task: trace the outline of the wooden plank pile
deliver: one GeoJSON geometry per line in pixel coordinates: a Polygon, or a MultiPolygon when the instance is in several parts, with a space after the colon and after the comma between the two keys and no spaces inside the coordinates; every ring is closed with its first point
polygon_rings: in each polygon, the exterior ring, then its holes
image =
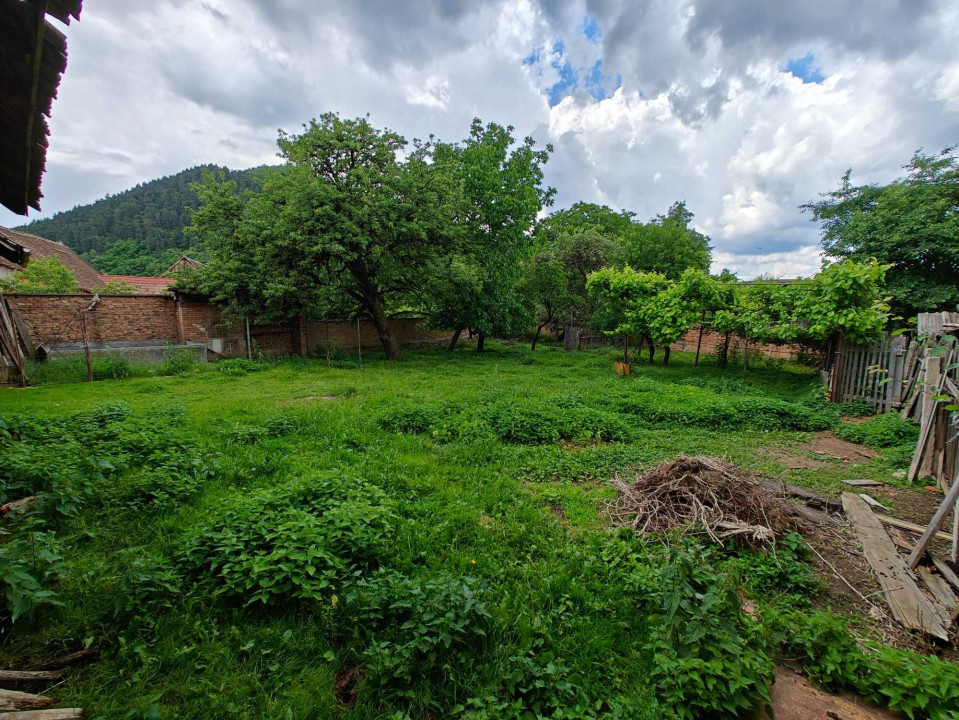
{"type": "Polygon", "coordinates": [[[62,668],[96,658],[97,650],[90,647],[53,660],[36,664],[29,669],[21,670],[0,670],[0,720],[83,720],[85,716],[84,710],[79,708],[54,708],[56,701],[47,695],[19,690],[3,689],[9,686],[34,686],[62,680],[62,668]]]}

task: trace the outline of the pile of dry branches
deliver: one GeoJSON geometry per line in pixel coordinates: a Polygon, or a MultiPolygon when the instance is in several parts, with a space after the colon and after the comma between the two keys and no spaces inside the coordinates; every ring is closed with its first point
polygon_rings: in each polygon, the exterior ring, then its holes
{"type": "Polygon", "coordinates": [[[735,537],[742,542],[753,543],[768,542],[788,526],[787,516],[779,502],[760,486],[754,476],[716,458],[682,456],[675,460],[664,462],[635,479],[614,478],[611,483],[619,490],[617,499],[610,502],[609,513],[615,522],[631,527],[638,533],[659,533],[680,529],[684,532],[704,533],[721,546],[724,538],[735,537]]]}

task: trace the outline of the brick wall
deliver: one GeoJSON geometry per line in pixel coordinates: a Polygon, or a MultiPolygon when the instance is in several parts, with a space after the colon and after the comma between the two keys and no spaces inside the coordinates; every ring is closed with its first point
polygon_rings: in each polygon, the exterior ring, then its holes
{"type": "MultiPolygon", "coordinates": [[[[49,345],[55,342],[81,342],[83,338],[79,317],[81,311],[86,315],[88,338],[92,342],[141,341],[198,342],[224,357],[247,357],[246,323],[224,323],[220,309],[201,299],[178,298],[150,295],[102,296],[93,310],[86,312],[93,299],[93,295],[7,295],[10,305],[17,310],[29,329],[35,343],[49,345]]],[[[265,354],[278,356],[298,353],[304,338],[308,352],[319,351],[325,342],[331,341],[344,350],[354,350],[357,346],[357,323],[344,320],[306,321],[304,328],[295,320],[271,325],[250,325],[250,335],[256,347],[265,354]]],[[[390,321],[391,329],[402,347],[415,347],[441,343],[449,339],[451,332],[427,330],[418,318],[397,318],[390,321]]],[[[380,349],[381,345],[378,334],[370,321],[360,321],[360,338],[363,349],[380,349]]]]}
{"type": "Polygon", "coordinates": [[[93,309],[87,311],[93,299],[93,295],[7,295],[10,306],[16,310],[24,321],[35,344],[50,344],[56,342],[81,342],[83,338],[80,314],[85,314],[88,339],[94,342],[158,340],[163,341],[174,341],[178,339],[173,299],[159,296],[102,296],[93,309]]]}
{"type": "MultiPolygon", "coordinates": [[[[800,350],[798,345],[767,345],[756,343],[750,343],[748,349],[761,352],[768,357],[784,359],[795,359],[800,350]]],[[[701,355],[712,355],[722,348],[724,341],[724,335],[706,330],[703,335],[701,349],[701,355]]],[[[685,336],[671,346],[673,350],[695,352],[699,336],[699,327],[689,329],[685,336]]],[[[735,349],[742,349],[744,344],[740,338],[734,336],[730,342],[730,354],[735,349]]]]}

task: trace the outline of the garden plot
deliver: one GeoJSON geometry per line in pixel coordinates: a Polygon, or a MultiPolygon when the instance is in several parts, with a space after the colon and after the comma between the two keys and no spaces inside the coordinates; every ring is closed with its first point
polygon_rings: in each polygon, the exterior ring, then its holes
{"type": "Polygon", "coordinates": [[[717,544],[683,527],[639,535],[612,522],[606,508],[617,496],[611,478],[635,478],[682,455],[720,458],[739,469],[837,498],[844,479],[871,478],[891,490],[874,494],[895,511],[905,506],[892,491],[916,495],[893,476],[913,435],[875,419],[857,426],[878,453],[874,460],[789,471],[767,449],[793,450],[827,429],[843,434],[843,409],[826,405],[810,371],[800,368],[721,372],[677,353],[668,368],[637,368],[630,378],[615,378],[607,354],[494,348],[486,358],[464,353],[418,352],[402,365],[373,362],[354,370],[295,360],[226,374],[211,366],[168,376],[1,392],[0,504],[32,497],[27,507],[2,517],[6,600],[0,668],[16,671],[87,648],[98,650],[97,661],[65,668],[61,678],[25,688],[96,717],[432,718],[604,717],[639,718],[725,716],[768,702],[777,656],[790,657],[815,682],[928,717],[946,717],[959,684],[949,648],[891,628],[852,592],[831,591],[827,560],[874,605],[882,604],[836,557],[860,552],[839,526],[776,527],[776,542],[717,544]],[[336,402],[294,400],[310,396],[337,395],[336,402]]]}

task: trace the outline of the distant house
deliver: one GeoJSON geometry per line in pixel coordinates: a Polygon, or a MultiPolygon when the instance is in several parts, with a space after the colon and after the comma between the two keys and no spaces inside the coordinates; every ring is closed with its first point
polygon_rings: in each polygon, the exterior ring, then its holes
{"type": "Polygon", "coordinates": [[[162,277],[169,277],[179,271],[190,268],[197,268],[202,267],[202,263],[187,256],[183,255],[162,274],[162,277]]]}
{"type": "Polygon", "coordinates": [[[123,282],[132,287],[135,294],[148,295],[162,295],[166,294],[170,286],[175,282],[175,278],[169,277],[156,277],[100,274],[99,277],[102,284],[112,281],[123,282]]]}
{"type": "Polygon", "coordinates": [[[18,270],[23,270],[30,260],[52,256],[59,257],[61,264],[73,272],[81,289],[86,292],[90,292],[103,284],[100,273],[66,245],[31,234],[0,227],[0,277],[6,277],[18,270]]]}

